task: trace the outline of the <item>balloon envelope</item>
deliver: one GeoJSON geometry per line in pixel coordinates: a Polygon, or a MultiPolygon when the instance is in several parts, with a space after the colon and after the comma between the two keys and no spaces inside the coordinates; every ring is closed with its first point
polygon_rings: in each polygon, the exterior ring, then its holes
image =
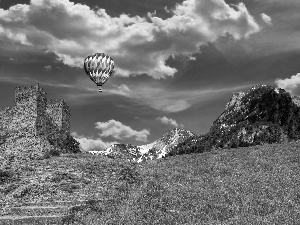
{"type": "MultiPolygon", "coordinates": [[[[114,61],[110,56],[103,53],[96,53],[93,55],[91,55],[87,57],[84,61],[84,69],[89,78],[97,84],[97,86],[102,86],[107,80],[112,73],[114,68],[114,61]]],[[[101,91],[101,89],[98,90],[101,91]]]]}

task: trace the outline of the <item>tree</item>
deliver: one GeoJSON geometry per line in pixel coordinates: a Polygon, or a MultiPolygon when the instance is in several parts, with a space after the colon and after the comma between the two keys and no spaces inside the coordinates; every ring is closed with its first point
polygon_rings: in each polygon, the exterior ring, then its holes
{"type": "Polygon", "coordinates": [[[80,153],[81,151],[79,147],[79,144],[81,144],[72,137],[73,136],[68,136],[64,142],[64,145],[68,153],[80,153]]]}

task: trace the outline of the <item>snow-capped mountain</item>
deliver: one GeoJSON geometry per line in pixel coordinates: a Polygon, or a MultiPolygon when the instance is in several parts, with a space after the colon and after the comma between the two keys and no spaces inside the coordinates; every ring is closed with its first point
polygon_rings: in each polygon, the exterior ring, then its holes
{"type": "Polygon", "coordinates": [[[135,146],[128,144],[115,144],[103,151],[99,151],[99,154],[107,156],[113,158],[123,158],[131,161],[140,162],[147,160],[158,159],[166,156],[175,149],[178,144],[184,141],[188,138],[195,135],[191,132],[184,129],[179,128],[175,128],[169,131],[168,131],[159,139],[147,145],[135,146]]]}
{"type": "Polygon", "coordinates": [[[150,149],[152,149],[156,142],[152,142],[152,143],[144,145],[138,146],[137,146],[139,149],[142,155],[148,152],[149,152],[150,149]]]}
{"type": "Polygon", "coordinates": [[[120,158],[125,159],[131,161],[137,161],[142,155],[143,149],[140,148],[140,147],[129,144],[113,144],[108,148],[103,151],[99,151],[99,154],[102,155],[112,158],[120,158]]]}
{"type": "Polygon", "coordinates": [[[197,136],[191,132],[184,129],[178,128],[174,128],[174,129],[167,131],[161,138],[157,140],[153,143],[153,147],[145,154],[144,153],[143,158],[146,160],[150,158],[150,159],[157,158],[157,159],[165,157],[171,154],[174,149],[176,149],[177,145],[183,142],[189,138],[192,137],[197,136]]]}

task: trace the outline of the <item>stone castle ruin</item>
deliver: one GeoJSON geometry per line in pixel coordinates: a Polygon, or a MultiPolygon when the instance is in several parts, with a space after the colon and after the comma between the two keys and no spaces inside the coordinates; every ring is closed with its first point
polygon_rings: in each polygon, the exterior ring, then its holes
{"type": "Polygon", "coordinates": [[[70,109],[63,99],[57,100],[47,100],[46,94],[38,84],[34,86],[17,87],[15,90],[15,106],[11,108],[9,107],[0,110],[0,152],[1,152],[19,157],[25,156],[31,158],[37,158],[42,157],[51,150],[55,149],[62,152],[64,151],[64,144],[69,137],[70,139],[70,109]]]}

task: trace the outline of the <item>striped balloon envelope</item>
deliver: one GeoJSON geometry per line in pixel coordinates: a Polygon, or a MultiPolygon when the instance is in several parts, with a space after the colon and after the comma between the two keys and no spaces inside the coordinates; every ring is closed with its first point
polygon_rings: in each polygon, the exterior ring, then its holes
{"type": "Polygon", "coordinates": [[[99,86],[99,92],[102,92],[101,87],[107,80],[111,75],[113,73],[114,65],[114,61],[110,56],[103,53],[96,53],[93,55],[91,55],[85,58],[84,63],[84,69],[89,78],[99,86]]]}

